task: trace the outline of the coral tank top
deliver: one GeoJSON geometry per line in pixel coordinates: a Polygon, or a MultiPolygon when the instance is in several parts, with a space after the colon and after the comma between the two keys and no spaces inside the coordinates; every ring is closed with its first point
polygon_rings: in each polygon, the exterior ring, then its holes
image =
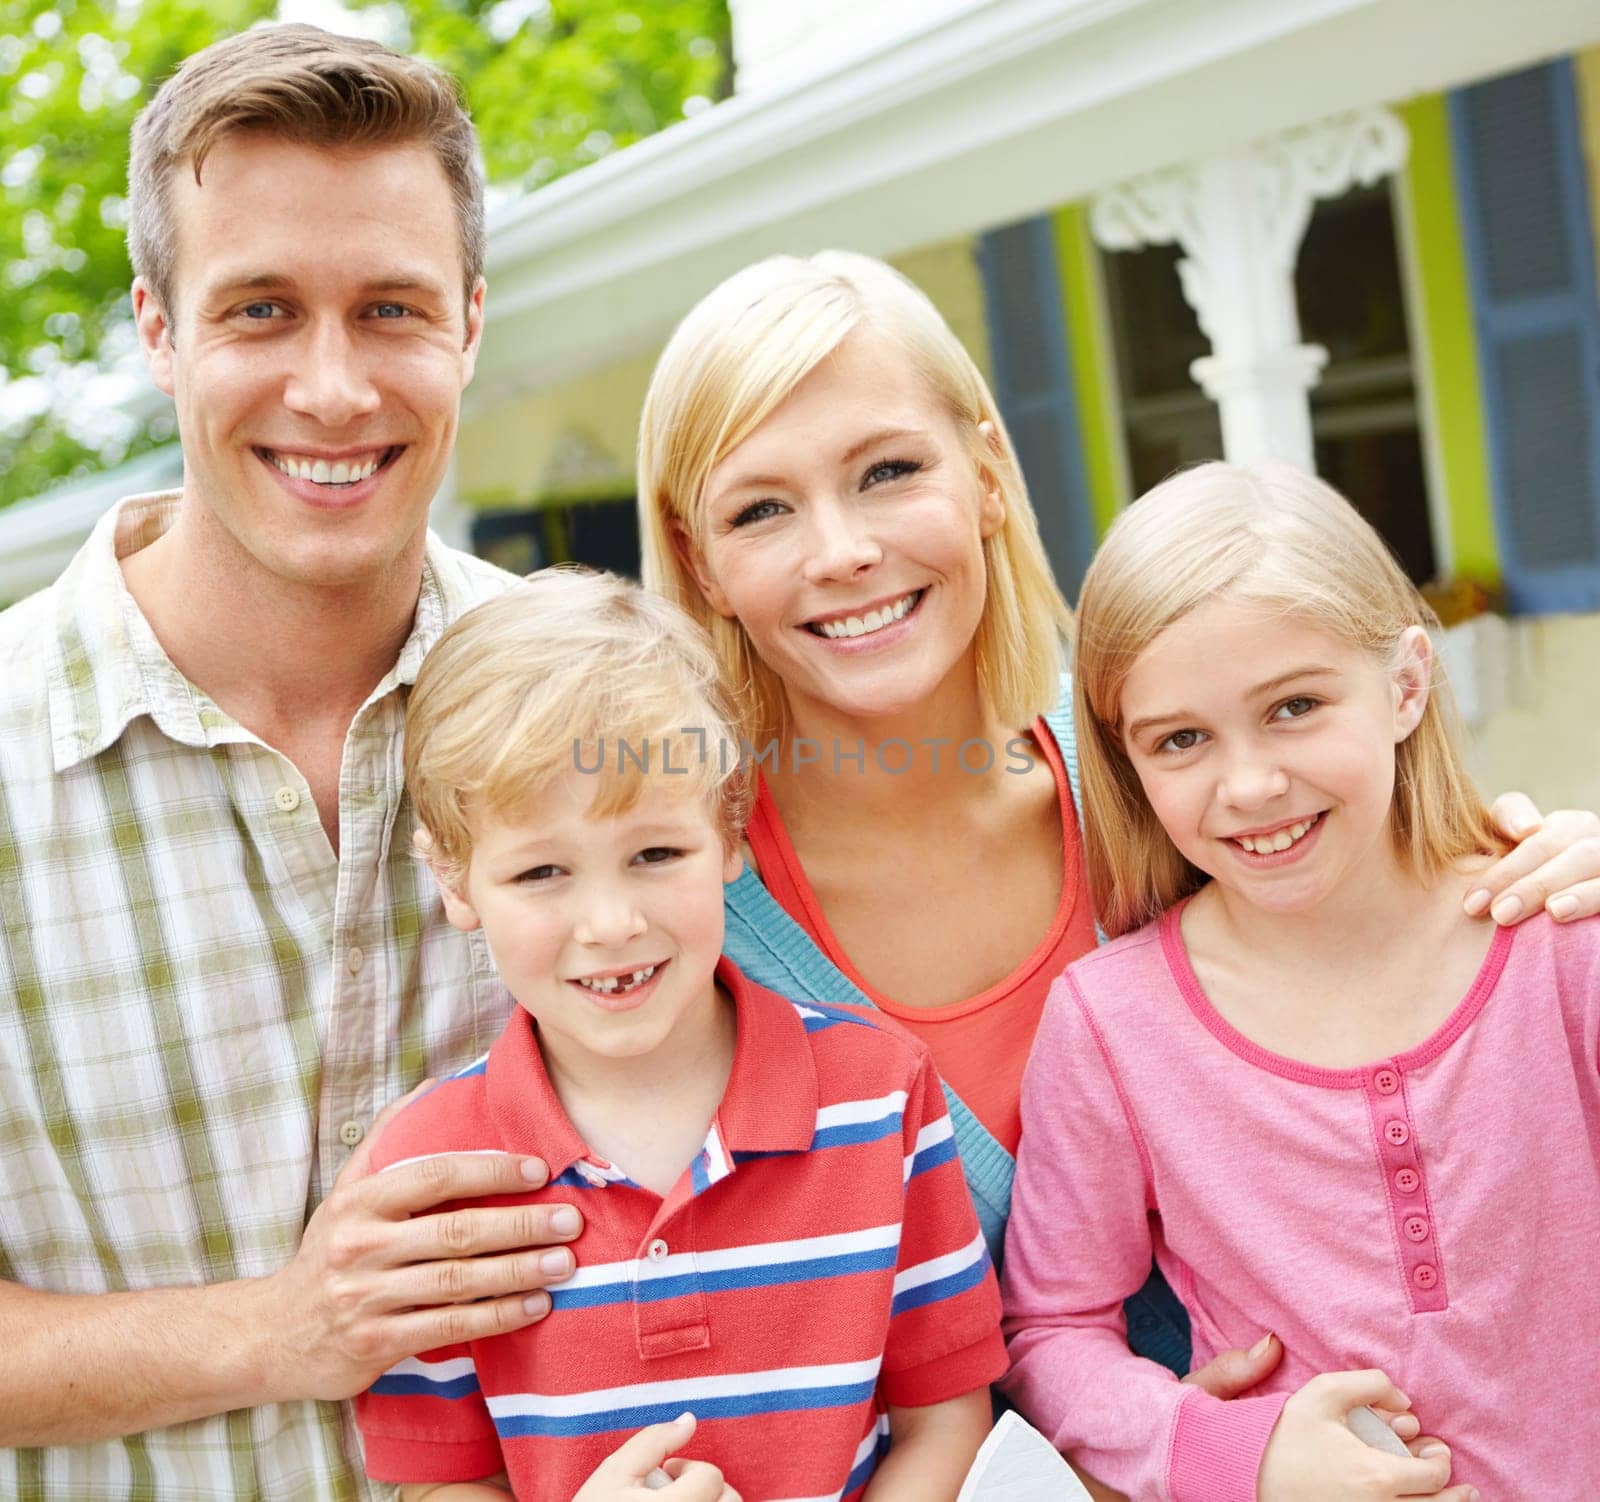
{"type": "Polygon", "coordinates": [[[916,1007],[897,1002],[870,985],[843,951],[812,889],[764,778],[758,779],[757,796],[746,836],[768,891],[826,955],[880,1009],[928,1045],[939,1072],[995,1138],[1014,1156],[1020,1139],[1020,1096],[1022,1075],[1050,986],[1071,962],[1096,947],[1096,932],[1084,881],[1082,846],[1068,776],[1056,741],[1042,718],[1034,724],[1033,737],[1055,776],[1064,854],[1060,901],[1054,919],[1034,949],[1008,977],[973,997],[933,1007],[916,1007]]]}

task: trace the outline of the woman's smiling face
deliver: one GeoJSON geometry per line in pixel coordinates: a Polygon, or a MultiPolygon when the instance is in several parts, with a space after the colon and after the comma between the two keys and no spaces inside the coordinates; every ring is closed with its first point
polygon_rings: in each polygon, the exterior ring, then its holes
{"type": "Polygon", "coordinates": [[[781,405],[710,472],[694,571],[707,600],[722,616],[739,619],[759,657],[783,680],[792,709],[804,716],[807,703],[850,718],[888,715],[916,707],[959,669],[975,672],[974,640],[986,601],[984,543],[1005,519],[1001,500],[974,461],[954,419],[891,340],[869,329],[857,329],[817,366],[781,405]]]}

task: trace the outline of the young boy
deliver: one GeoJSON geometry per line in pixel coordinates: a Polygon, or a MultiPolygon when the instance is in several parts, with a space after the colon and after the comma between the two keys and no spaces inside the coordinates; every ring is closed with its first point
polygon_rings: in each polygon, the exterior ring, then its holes
{"type": "Polygon", "coordinates": [[[402,1111],[375,1146],[375,1168],[449,1152],[502,1151],[543,1157],[553,1180],[519,1202],[585,1195],[577,1273],[554,1289],[551,1315],[530,1329],[436,1350],[396,1366],[357,1402],[370,1474],[438,1499],[505,1496],[587,1502],[812,1499],[950,1502],[989,1426],[988,1384],[1006,1370],[993,1273],[962,1178],[940,1085],[923,1046],[853,1008],[787,1000],[750,983],[721,958],[723,884],[736,878],[747,785],[709,647],[677,608],[613,577],[551,570],[464,616],[427,657],[409,701],[405,770],[451,922],[483,931],[500,976],[519,1005],[491,1052],[402,1111]],[[671,1485],[649,1471],[674,1451],[671,1485]]]}

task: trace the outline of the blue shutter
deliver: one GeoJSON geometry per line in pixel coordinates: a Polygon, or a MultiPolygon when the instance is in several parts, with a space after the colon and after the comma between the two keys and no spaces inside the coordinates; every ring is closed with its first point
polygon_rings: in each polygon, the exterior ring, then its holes
{"type": "Polygon", "coordinates": [[[1569,61],[1559,61],[1456,91],[1449,98],[1465,245],[1481,356],[1496,519],[1507,595],[1513,610],[1536,612],[1600,609],[1600,312],[1596,292],[1597,272],[1575,86],[1569,61]]]}
{"type": "Polygon", "coordinates": [[[1049,560],[1064,594],[1074,599],[1095,547],[1076,398],[1067,351],[1059,272],[1050,222],[1043,216],[984,234],[979,244],[979,262],[985,290],[996,397],[1019,458],[1049,560]]]}

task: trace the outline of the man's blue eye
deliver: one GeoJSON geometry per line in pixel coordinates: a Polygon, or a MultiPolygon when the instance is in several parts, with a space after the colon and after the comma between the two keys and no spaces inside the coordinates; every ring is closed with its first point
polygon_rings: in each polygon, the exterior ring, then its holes
{"type": "Polygon", "coordinates": [[[404,318],[409,310],[403,305],[396,303],[383,303],[376,305],[374,311],[380,318],[387,319],[404,318]]]}
{"type": "Polygon", "coordinates": [[[276,310],[276,305],[269,302],[259,302],[247,305],[241,310],[246,317],[256,321],[260,321],[271,317],[276,310]]]}

